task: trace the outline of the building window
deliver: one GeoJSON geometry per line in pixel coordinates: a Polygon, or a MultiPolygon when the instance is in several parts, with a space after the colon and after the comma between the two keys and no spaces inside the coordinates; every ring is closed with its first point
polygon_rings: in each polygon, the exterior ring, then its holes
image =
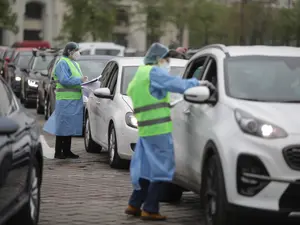
{"type": "Polygon", "coordinates": [[[129,22],[129,17],[128,12],[127,10],[123,8],[118,8],[120,9],[117,9],[116,17],[117,25],[120,26],[128,26],[129,22]]]}
{"type": "Polygon", "coordinates": [[[26,4],[25,14],[25,18],[30,19],[37,19],[42,20],[43,16],[43,5],[42,3],[34,2],[30,2],[26,4]]]}

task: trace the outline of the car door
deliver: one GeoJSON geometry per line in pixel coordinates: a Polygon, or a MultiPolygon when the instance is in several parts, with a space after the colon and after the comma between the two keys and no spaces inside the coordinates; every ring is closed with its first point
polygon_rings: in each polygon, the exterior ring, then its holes
{"type": "MultiPolygon", "coordinates": [[[[211,138],[210,133],[211,130],[216,123],[217,119],[217,113],[216,109],[219,105],[211,104],[194,104],[190,103],[186,109],[189,113],[187,115],[187,127],[189,131],[187,142],[187,146],[186,150],[188,159],[187,169],[190,179],[192,183],[195,187],[199,187],[201,184],[201,174],[203,155],[205,146],[208,140],[211,138]]],[[[209,57],[209,60],[203,75],[202,80],[207,80],[213,83],[217,86],[217,60],[213,57],[209,57]]],[[[217,99],[216,95],[214,94],[210,97],[217,99]]]]}
{"type": "MultiPolygon", "coordinates": [[[[100,99],[93,94],[92,93],[89,97],[88,104],[89,114],[91,131],[91,135],[93,139],[94,140],[98,143],[100,143],[100,137],[98,134],[99,129],[97,124],[100,119],[98,108],[100,105],[100,99]]],[[[110,72],[112,68],[112,66],[114,62],[108,62],[106,66],[102,72],[102,74],[99,80],[101,83],[99,88],[104,86],[109,82],[110,72]]]]}
{"type": "MultiPolygon", "coordinates": [[[[97,116],[98,114],[97,121],[97,133],[99,136],[101,144],[105,147],[107,147],[107,133],[108,129],[107,120],[108,115],[107,106],[110,100],[111,99],[102,98],[98,98],[98,101],[96,102],[97,106],[97,116]]],[[[117,63],[114,62],[113,64],[110,72],[107,79],[107,82],[103,82],[103,86],[101,83],[101,88],[109,88],[109,90],[113,86],[116,81],[116,79],[118,71],[118,67],[117,63]]]]}
{"type": "Polygon", "coordinates": [[[109,88],[111,95],[112,93],[113,98],[111,99],[102,99],[101,101],[102,106],[101,109],[102,111],[101,112],[103,116],[103,123],[102,125],[103,129],[101,129],[101,137],[103,138],[103,142],[107,147],[108,143],[108,130],[109,124],[111,117],[112,114],[117,110],[116,105],[114,101],[114,97],[119,74],[120,74],[120,70],[117,64],[115,64],[111,74],[111,79],[107,88],[109,88]]]}
{"type": "MultiPolygon", "coordinates": [[[[10,144],[3,148],[3,151],[11,151],[11,163],[10,167],[9,172],[6,176],[5,181],[0,188],[0,199],[3,200],[4,199],[7,204],[20,200],[25,197],[21,195],[25,193],[29,171],[30,161],[31,138],[29,132],[30,126],[34,123],[34,119],[28,116],[20,107],[18,102],[16,98],[13,94],[10,88],[0,79],[0,88],[2,92],[0,96],[0,116],[8,117],[18,123],[19,129],[15,133],[8,136],[7,137],[10,144]]],[[[8,206],[0,204],[0,209],[8,206]]],[[[6,141],[4,137],[1,137],[2,141],[6,141]]]]}
{"type": "MultiPolygon", "coordinates": [[[[190,177],[191,177],[191,166],[189,165],[190,161],[190,154],[191,154],[188,150],[190,144],[189,142],[191,134],[191,129],[189,126],[189,111],[190,103],[185,101],[181,101],[172,109],[172,113],[174,144],[175,152],[176,170],[176,174],[175,179],[186,183],[186,185],[192,185],[190,177]]],[[[183,78],[189,79],[194,77],[200,80],[203,75],[203,69],[199,75],[197,69],[205,67],[208,63],[208,57],[205,55],[195,59],[188,64],[184,73],[183,78]]]]}

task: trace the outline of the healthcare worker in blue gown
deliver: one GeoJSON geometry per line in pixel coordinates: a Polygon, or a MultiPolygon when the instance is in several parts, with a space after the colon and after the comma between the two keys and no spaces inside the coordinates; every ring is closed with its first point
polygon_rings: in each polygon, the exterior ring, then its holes
{"type": "Polygon", "coordinates": [[[83,112],[83,103],[81,85],[82,83],[87,81],[87,77],[83,76],[79,65],[76,61],[80,56],[78,43],[70,42],[64,47],[63,55],[55,67],[54,72],[54,78],[56,82],[56,101],[55,110],[44,126],[44,131],[56,136],[55,149],[55,153],[54,157],[58,159],[73,158],[78,158],[80,157],[71,151],[71,142],[72,136],[82,136],[83,112]]]}
{"type": "Polygon", "coordinates": [[[125,213],[129,215],[138,216],[144,220],[164,220],[167,218],[159,213],[159,202],[162,189],[162,182],[168,182],[172,181],[175,170],[175,164],[172,133],[172,125],[170,111],[169,92],[182,93],[189,88],[201,85],[212,87],[211,83],[204,81],[199,82],[196,78],[188,79],[183,79],[178,76],[171,76],[169,73],[170,67],[169,63],[170,59],[170,52],[168,48],[159,43],[154,43],[149,49],[144,59],[145,65],[139,67],[133,79],[129,85],[127,94],[131,97],[133,104],[134,112],[138,122],[139,137],[131,162],[130,169],[130,173],[134,189],[128,203],[125,213]]]}

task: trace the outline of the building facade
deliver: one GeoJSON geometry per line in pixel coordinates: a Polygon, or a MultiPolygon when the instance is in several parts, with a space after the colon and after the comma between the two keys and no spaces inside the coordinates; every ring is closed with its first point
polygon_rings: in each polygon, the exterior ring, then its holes
{"type": "MultiPolygon", "coordinates": [[[[19,32],[15,34],[9,31],[3,30],[0,34],[3,38],[0,38],[0,45],[5,45],[10,46],[16,42],[26,40],[45,40],[50,42],[51,46],[56,46],[58,43],[54,40],[58,37],[62,27],[63,17],[66,12],[66,8],[62,0],[11,0],[12,8],[14,12],[18,15],[17,25],[19,28],[19,32]]],[[[120,10],[118,10],[118,22],[115,28],[113,41],[119,44],[125,45],[126,47],[135,49],[142,52],[146,50],[148,46],[147,45],[145,26],[146,17],[142,15],[128,16],[130,15],[134,15],[133,11],[135,10],[136,4],[131,0],[123,0],[120,5],[120,10]],[[137,23],[136,21],[141,21],[141,23],[137,23]]],[[[173,26],[169,25],[165,27],[166,32],[164,36],[159,40],[163,43],[167,45],[176,40],[177,31],[173,26]]],[[[188,33],[185,31],[184,45],[188,46],[188,33]]]]}

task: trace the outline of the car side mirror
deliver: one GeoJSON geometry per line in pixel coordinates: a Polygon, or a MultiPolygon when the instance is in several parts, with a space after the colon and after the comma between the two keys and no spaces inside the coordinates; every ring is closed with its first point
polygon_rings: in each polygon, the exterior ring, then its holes
{"type": "Polygon", "coordinates": [[[0,117],[0,135],[7,135],[15,133],[19,128],[19,125],[13,120],[9,118],[5,117],[0,117]]]}
{"type": "Polygon", "coordinates": [[[93,92],[96,97],[101,98],[112,99],[113,96],[112,95],[109,88],[98,88],[93,91],[93,92]]]}
{"type": "Polygon", "coordinates": [[[204,86],[199,86],[195,87],[188,89],[184,92],[184,100],[191,103],[201,104],[205,104],[209,102],[206,101],[210,98],[210,91],[208,87],[204,86]]]}

